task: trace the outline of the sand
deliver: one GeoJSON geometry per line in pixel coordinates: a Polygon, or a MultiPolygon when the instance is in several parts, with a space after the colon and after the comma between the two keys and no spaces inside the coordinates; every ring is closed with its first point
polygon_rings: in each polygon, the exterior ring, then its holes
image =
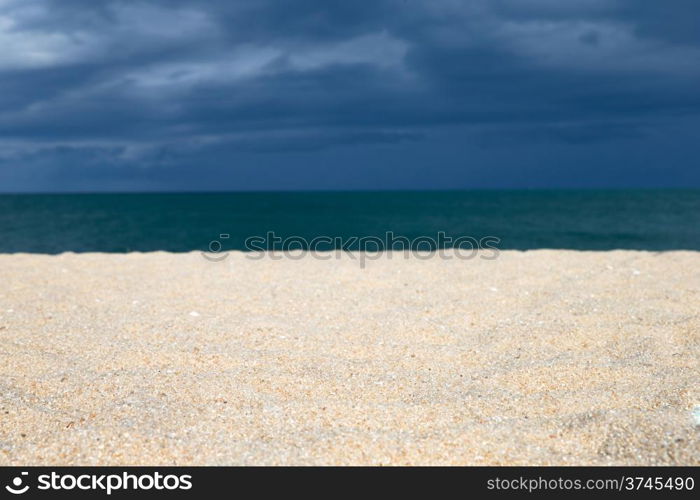
{"type": "Polygon", "coordinates": [[[700,396],[700,252],[585,252],[540,250],[528,252],[504,252],[495,260],[404,259],[400,254],[368,262],[363,270],[354,259],[253,260],[239,252],[216,264],[197,253],[0,255],[0,465],[142,464],[155,465],[276,464],[597,464],[700,464],[700,396]]]}

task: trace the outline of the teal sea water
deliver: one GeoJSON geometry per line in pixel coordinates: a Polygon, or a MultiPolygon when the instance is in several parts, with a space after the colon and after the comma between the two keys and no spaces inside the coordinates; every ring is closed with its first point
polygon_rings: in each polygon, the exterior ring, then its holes
{"type": "Polygon", "coordinates": [[[206,250],[212,240],[221,241],[224,250],[243,249],[245,239],[251,236],[262,236],[271,231],[280,237],[299,236],[308,240],[318,236],[349,238],[353,236],[375,236],[383,238],[388,231],[412,239],[422,236],[434,238],[440,231],[449,236],[499,237],[501,249],[526,249],[547,248],[593,250],[626,249],[664,250],[681,249],[700,250],[700,190],[600,191],[561,191],[346,192],[276,193],[127,194],[0,195],[0,253],[24,252],[47,253],[98,251],[102,252],[206,250]]]}

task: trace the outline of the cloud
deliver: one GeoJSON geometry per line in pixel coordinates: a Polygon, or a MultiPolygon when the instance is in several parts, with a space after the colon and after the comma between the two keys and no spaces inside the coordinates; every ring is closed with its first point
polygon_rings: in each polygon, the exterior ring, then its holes
{"type": "MultiPolygon", "coordinates": [[[[374,33],[320,46],[312,44],[244,45],[234,47],[217,57],[198,60],[159,63],[139,69],[120,78],[119,82],[137,89],[176,90],[187,90],[199,85],[222,85],[233,84],[241,80],[265,77],[287,72],[299,72],[319,70],[329,66],[348,65],[367,65],[379,68],[400,69],[407,50],[407,44],[384,33],[374,33]]],[[[157,98],[157,95],[148,94],[148,98],[157,98]]]]}
{"type": "Polygon", "coordinates": [[[98,60],[106,56],[119,59],[140,51],[147,51],[170,44],[180,44],[194,37],[204,36],[208,31],[215,29],[207,14],[194,8],[172,8],[144,3],[121,4],[117,3],[108,4],[104,12],[96,12],[86,8],[76,13],[75,20],[62,15],[56,16],[55,3],[39,0],[30,3],[19,0],[5,0],[0,6],[0,44],[4,48],[0,54],[0,70],[35,69],[79,64],[98,60]]]}
{"type": "Polygon", "coordinates": [[[531,58],[538,64],[555,68],[565,68],[572,71],[609,74],[622,73],[655,74],[700,77],[700,47],[677,46],[659,41],[639,38],[632,27],[625,24],[606,22],[570,21],[529,21],[527,22],[506,22],[501,25],[497,36],[515,53],[531,58]]]}
{"type": "MultiPolygon", "coordinates": [[[[619,139],[621,149],[641,146],[643,137],[660,137],[671,119],[696,120],[699,112],[700,34],[694,27],[700,8],[695,1],[680,0],[673,4],[649,0],[581,0],[566,2],[550,0],[379,0],[361,5],[344,1],[180,0],[137,2],[70,0],[0,0],[0,170],[18,169],[32,163],[39,170],[71,161],[71,173],[95,168],[99,164],[119,165],[118,173],[150,165],[164,171],[169,163],[185,174],[184,162],[229,165],[226,156],[244,155],[247,162],[263,153],[282,162],[292,154],[347,155],[349,151],[381,151],[372,168],[390,170],[385,154],[396,154],[395,164],[419,161],[411,148],[426,146],[447,165],[463,165],[499,145],[541,143],[605,148],[619,139]]],[[[544,149],[535,153],[548,162],[544,149]]]]}

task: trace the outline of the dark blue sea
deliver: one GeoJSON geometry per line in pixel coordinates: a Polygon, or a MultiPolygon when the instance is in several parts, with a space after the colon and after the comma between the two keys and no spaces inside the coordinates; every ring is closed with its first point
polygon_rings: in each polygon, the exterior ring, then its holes
{"type": "Polygon", "coordinates": [[[441,232],[453,238],[494,236],[500,239],[499,247],[503,249],[529,249],[546,248],[592,250],[627,249],[661,250],[684,249],[700,250],[700,190],[561,191],[344,192],[260,193],[0,195],[0,253],[27,252],[46,253],[75,252],[184,251],[205,250],[213,240],[220,241],[224,249],[243,249],[246,238],[272,232],[282,238],[296,235],[309,241],[316,236],[348,238],[366,236],[384,237],[388,231],[409,238],[434,237],[441,232]]]}

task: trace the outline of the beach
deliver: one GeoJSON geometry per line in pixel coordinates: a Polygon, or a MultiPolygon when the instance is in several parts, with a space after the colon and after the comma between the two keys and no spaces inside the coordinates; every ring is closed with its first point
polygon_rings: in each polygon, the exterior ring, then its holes
{"type": "Polygon", "coordinates": [[[0,254],[0,465],[581,465],[700,465],[700,390],[700,251],[502,251],[496,259],[404,256],[399,253],[373,256],[361,265],[357,254],[252,259],[252,254],[230,251],[220,263],[207,260],[198,252],[15,254],[0,254]]]}

